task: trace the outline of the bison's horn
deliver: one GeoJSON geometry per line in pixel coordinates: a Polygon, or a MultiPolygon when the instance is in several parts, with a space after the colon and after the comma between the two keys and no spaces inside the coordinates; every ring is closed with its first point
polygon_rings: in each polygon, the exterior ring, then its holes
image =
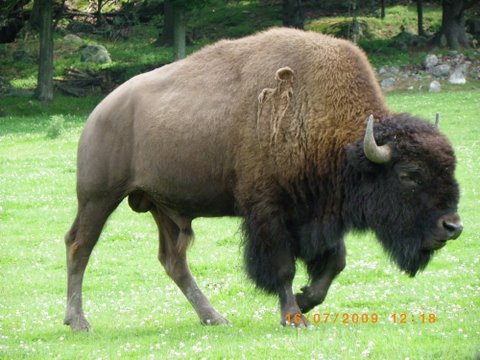
{"type": "Polygon", "coordinates": [[[368,121],[364,139],[364,152],[367,158],[374,163],[379,164],[388,163],[391,159],[391,148],[387,145],[378,146],[376,142],[374,137],[373,124],[374,122],[373,115],[369,116],[368,121]]]}

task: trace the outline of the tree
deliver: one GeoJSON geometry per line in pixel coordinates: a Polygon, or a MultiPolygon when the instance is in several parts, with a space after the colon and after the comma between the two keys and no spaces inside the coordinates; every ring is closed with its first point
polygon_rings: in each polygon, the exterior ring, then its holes
{"type": "Polygon", "coordinates": [[[385,0],[381,0],[381,13],[380,18],[383,19],[385,18],[385,0]]]}
{"type": "Polygon", "coordinates": [[[164,46],[172,46],[174,37],[174,9],[171,0],[165,0],[163,5],[164,9],[164,20],[163,29],[161,35],[159,39],[158,44],[164,46]]]}
{"type": "Polygon", "coordinates": [[[34,0],[32,7],[32,10],[30,14],[29,23],[31,29],[37,31],[41,30],[40,29],[40,1],[36,0],[34,0]]]}
{"type": "Polygon", "coordinates": [[[457,50],[463,47],[469,47],[467,36],[465,30],[465,19],[464,14],[465,10],[476,4],[478,0],[442,0],[442,24],[440,30],[435,35],[433,39],[433,43],[442,47],[447,46],[452,49],[457,50]]]}
{"type": "Polygon", "coordinates": [[[304,14],[302,4],[302,0],[283,0],[282,4],[283,18],[283,26],[290,27],[302,29],[304,28],[304,14]]]}
{"type": "Polygon", "coordinates": [[[418,34],[420,36],[424,36],[425,34],[423,26],[423,0],[417,0],[417,16],[418,34]]]}
{"type": "Polygon", "coordinates": [[[186,21],[185,17],[186,7],[177,4],[173,6],[173,38],[174,54],[175,60],[182,59],[186,56],[186,21]]]}
{"type": "Polygon", "coordinates": [[[187,13],[194,8],[203,7],[209,0],[164,0],[164,13],[165,17],[164,26],[161,44],[169,44],[170,42],[168,36],[173,36],[173,43],[175,59],[177,60],[185,57],[186,29],[187,17],[187,13]],[[173,22],[169,21],[173,18],[173,22]],[[169,31],[173,28],[173,32],[169,31]]]}
{"type": "Polygon", "coordinates": [[[40,36],[40,50],[39,59],[38,82],[36,91],[36,95],[39,100],[47,104],[53,99],[53,0],[37,0],[40,10],[39,14],[40,36]]]}

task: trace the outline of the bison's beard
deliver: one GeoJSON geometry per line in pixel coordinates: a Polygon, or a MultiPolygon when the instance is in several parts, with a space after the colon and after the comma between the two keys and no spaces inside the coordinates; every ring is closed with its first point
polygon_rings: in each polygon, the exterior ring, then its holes
{"type": "Polygon", "coordinates": [[[421,239],[413,237],[403,237],[393,238],[387,234],[380,234],[379,238],[385,250],[393,261],[399,268],[407,273],[410,277],[414,277],[418,271],[425,269],[432,257],[434,251],[422,249],[422,243],[421,239]]]}

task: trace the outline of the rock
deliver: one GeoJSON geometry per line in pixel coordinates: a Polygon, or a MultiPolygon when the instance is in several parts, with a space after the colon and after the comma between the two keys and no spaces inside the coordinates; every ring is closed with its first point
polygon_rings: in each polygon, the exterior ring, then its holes
{"type": "Polygon", "coordinates": [[[81,47],[80,56],[81,61],[86,62],[90,62],[98,64],[103,64],[112,62],[110,55],[105,47],[101,45],[89,45],[81,47]]]}
{"type": "Polygon", "coordinates": [[[459,65],[450,76],[448,81],[452,84],[465,84],[466,82],[465,74],[466,68],[466,66],[464,65],[459,65]]]}
{"type": "Polygon", "coordinates": [[[378,74],[382,76],[386,76],[391,75],[395,76],[400,74],[400,68],[393,66],[383,66],[378,70],[378,74]]]}
{"type": "Polygon", "coordinates": [[[383,66],[378,70],[378,74],[381,75],[385,75],[387,72],[386,68],[387,67],[383,66]]]}
{"type": "Polygon", "coordinates": [[[421,43],[421,39],[416,35],[413,33],[413,29],[408,29],[403,26],[401,26],[401,32],[392,38],[391,39],[392,43],[394,47],[406,51],[411,47],[416,47],[421,43]]]}
{"type": "Polygon", "coordinates": [[[388,72],[391,74],[396,75],[400,74],[400,68],[394,66],[390,66],[388,69],[388,72]]]}
{"type": "Polygon", "coordinates": [[[445,76],[449,74],[451,68],[449,64],[442,64],[435,66],[432,68],[430,70],[433,76],[440,77],[445,76]]]}
{"type": "Polygon", "coordinates": [[[391,88],[395,85],[396,81],[395,78],[391,77],[381,80],[380,85],[382,89],[387,89],[391,88]]]}
{"type": "Polygon", "coordinates": [[[63,41],[72,47],[77,48],[78,48],[83,45],[84,42],[83,39],[78,36],[74,34],[68,34],[64,36],[63,41]]]}
{"type": "Polygon", "coordinates": [[[431,82],[429,86],[429,92],[440,92],[441,90],[441,86],[439,82],[435,80],[431,82]]]}
{"type": "Polygon", "coordinates": [[[439,63],[439,61],[438,57],[434,54],[428,54],[425,59],[424,64],[426,69],[429,69],[435,66],[439,63]]]}

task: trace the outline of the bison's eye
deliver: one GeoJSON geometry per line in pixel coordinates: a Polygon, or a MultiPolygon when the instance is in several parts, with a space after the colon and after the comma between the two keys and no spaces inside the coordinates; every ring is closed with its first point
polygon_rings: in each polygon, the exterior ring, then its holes
{"type": "Polygon", "coordinates": [[[398,174],[400,182],[404,185],[410,187],[414,186],[418,186],[420,183],[420,178],[417,173],[405,172],[403,171],[398,174]]]}

